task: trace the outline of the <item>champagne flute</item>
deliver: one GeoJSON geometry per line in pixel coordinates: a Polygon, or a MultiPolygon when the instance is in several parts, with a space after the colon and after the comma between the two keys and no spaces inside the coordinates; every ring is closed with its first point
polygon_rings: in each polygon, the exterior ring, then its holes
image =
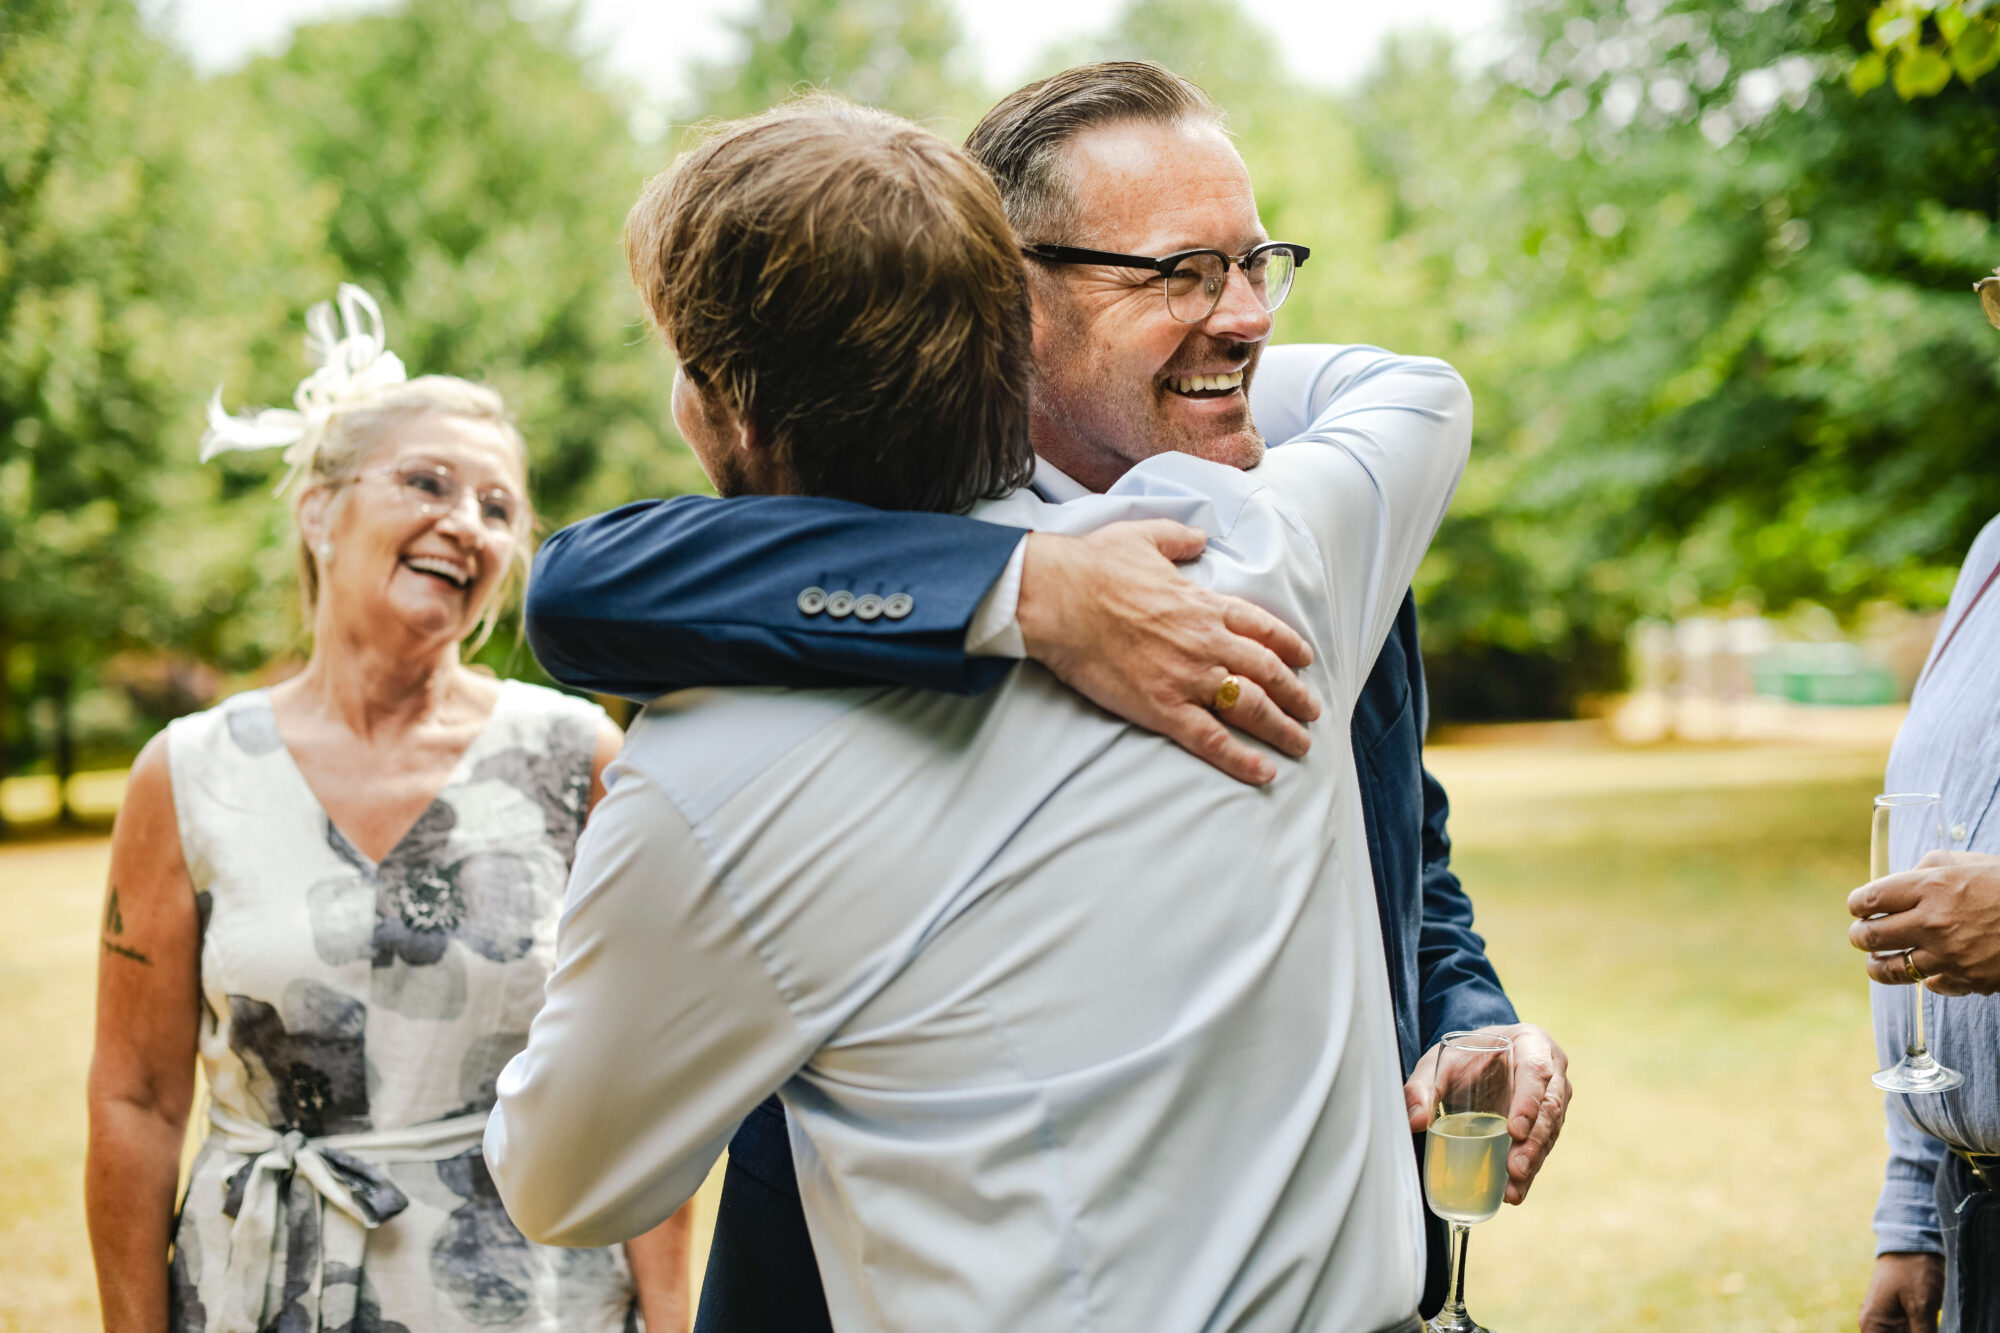
{"type": "MultiPolygon", "coordinates": [[[[1905,793],[1875,796],[1871,838],[1871,879],[1879,879],[1897,870],[1914,866],[1923,856],[1946,845],[1941,812],[1941,797],[1935,794],[1905,793]]],[[[1894,1065],[1873,1075],[1871,1081],[1882,1090],[1900,1093],[1938,1093],[1960,1087],[1963,1075],[1936,1062],[1927,1050],[1924,1010],[1927,989],[1919,982],[1911,988],[1910,1019],[1905,1030],[1904,1056],[1894,1065]]]]}
{"type": "Polygon", "coordinates": [[[1487,1333],[1467,1312],[1462,1299],[1469,1226],[1490,1219],[1500,1207],[1508,1179],[1507,1161],[1512,1144],[1507,1119],[1513,1088],[1512,1039],[1489,1032],[1448,1033],[1426,1058],[1434,1062],[1432,1119],[1426,1135],[1424,1186],[1432,1211],[1450,1224],[1450,1290],[1443,1308],[1426,1326],[1430,1333],[1487,1333]]]}

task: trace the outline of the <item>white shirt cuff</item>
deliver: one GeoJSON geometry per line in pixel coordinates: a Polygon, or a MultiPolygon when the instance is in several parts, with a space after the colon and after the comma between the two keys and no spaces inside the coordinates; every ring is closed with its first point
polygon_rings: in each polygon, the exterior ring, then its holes
{"type": "Polygon", "coordinates": [[[1027,538],[1025,534],[1014,549],[1004,570],[979,603],[966,634],[965,651],[968,656],[994,656],[1019,659],[1026,657],[1024,640],[1017,618],[1018,606],[1027,538]]]}

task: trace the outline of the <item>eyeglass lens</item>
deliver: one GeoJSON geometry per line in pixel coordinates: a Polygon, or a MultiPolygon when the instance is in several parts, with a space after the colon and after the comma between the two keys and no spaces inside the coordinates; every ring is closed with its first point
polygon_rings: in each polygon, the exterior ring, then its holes
{"type": "MultiPolygon", "coordinates": [[[[395,470],[394,476],[400,495],[419,512],[434,516],[451,512],[458,507],[467,488],[450,469],[440,465],[416,465],[395,470]]],[[[493,532],[512,532],[520,512],[519,500],[505,488],[495,487],[476,493],[477,508],[483,525],[493,532]]]]}
{"type": "MultiPolygon", "coordinates": [[[[1227,285],[1229,264],[1218,253],[1204,252],[1189,256],[1166,278],[1165,285],[1169,313],[1182,322],[1196,322],[1204,319],[1216,308],[1227,285]]],[[[1242,266],[1253,292],[1266,310],[1275,311],[1287,297],[1296,268],[1291,250],[1275,249],[1254,252],[1242,266]]]]}

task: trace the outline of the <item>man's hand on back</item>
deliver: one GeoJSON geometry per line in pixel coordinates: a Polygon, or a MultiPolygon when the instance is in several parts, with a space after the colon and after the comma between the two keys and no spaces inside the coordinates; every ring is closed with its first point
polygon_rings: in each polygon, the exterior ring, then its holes
{"type": "MultiPolygon", "coordinates": [[[[1545,1030],[1528,1023],[1477,1028],[1513,1039],[1513,1094],[1509,1114],[1509,1131],[1514,1142],[1508,1157],[1509,1181],[1505,1195],[1506,1203],[1521,1204],[1561,1131],[1573,1090],[1567,1077],[1567,1055],[1545,1030]]],[[[1428,1051],[1405,1086],[1405,1102],[1412,1132],[1428,1129],[1432,1114],[1436,1059],[1428,1051]]]]}
{"type": "Polygon", "coordinates": [[[1311,663],[1313,650],[1299,634],[1251,602],[1209,591],[1178,573],[1174,563],[1197,558],[1206,545],[1205,533],[1165,519],[1116,523],[1086,535],[1029,534],[1016,616],[1028,654],[1081,694],[1119,717],[1167,737],[1221,771],[1253,786],[1271,781],[1277,771],[1271,760],[1231,734],[1224,721],[1294,757],[1305,754],[1311,742],[1303,724],[1319,717],[1320,703],[1294,671],[1311,663]],[[1241,684],[1238,702],[1219,713],[1209,707],[1230,674],[1241,684]]]}

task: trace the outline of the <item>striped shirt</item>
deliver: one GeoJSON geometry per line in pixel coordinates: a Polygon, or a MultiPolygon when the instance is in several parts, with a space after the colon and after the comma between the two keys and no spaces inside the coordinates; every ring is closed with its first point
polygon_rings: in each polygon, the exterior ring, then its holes
{"type": "MultiPolygon", "coordinates": [[[[1942,656],[1936,644],[1888,764],[1885,789],[1894,792],[1940,792],[1943,820],[1953,850],[2000,854],[2000,812],[1994,809],[2000,779],[2000,596],[1997,586],[1966,611],[2000,559],[2000,517],[1981,532],[1962,567],[1939,637],[1960,626],[1942,656]]],[[[1884,1068],[1900,1057],[1911,1002],[1924,1001],[1929,1047],[1940,1062],[1964,1074],[1964,1086],[1947,1094],[1885,1096],[1890,1157],[1874,1220],[1878,1252],[1942,1251],[1933,1189],[1936,1172],[1948,1148],[2000,1154],[2000,996],[1941,997],[1918,987],[1871,984],[1875,1037],[1884,1068]]],[[[1891,864],[1903,869],[1918,860],[1922,849],[1895,847],[1891,864]]]]}

